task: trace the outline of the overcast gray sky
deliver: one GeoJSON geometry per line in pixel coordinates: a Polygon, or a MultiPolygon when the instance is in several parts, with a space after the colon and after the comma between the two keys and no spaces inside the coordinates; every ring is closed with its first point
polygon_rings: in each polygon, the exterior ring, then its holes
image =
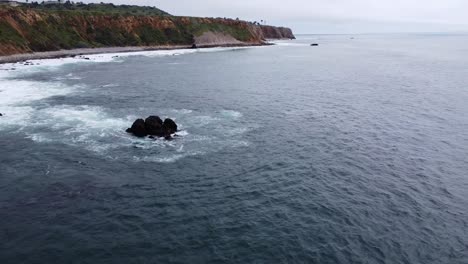
{"type": "MultiPolygon", "coordinates": [[[[437,32],[468,31],[468,0],[281,0],[151,0],[102,0],[107,2],[156,6],[174,15],[178,15],[239,18],[252,21],[266,20],[268,24],[289,26],[297,33],[368,33],[391,32],[437,32]]],[[[100,2],[101,1],[85,1],[87,2],[100,2]]]]}

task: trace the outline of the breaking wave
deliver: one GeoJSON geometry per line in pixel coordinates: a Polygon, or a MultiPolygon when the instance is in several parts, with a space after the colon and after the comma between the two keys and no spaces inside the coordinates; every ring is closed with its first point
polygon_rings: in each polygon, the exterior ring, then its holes
{"type": "MultiPolygon", "coordinates": [[[[138,117],[130,115],[122,117],[115,116],[104,106],[51,104],[55,97],[72,97],[81,93],[89,93],[88,87],[81,85],[67,85],[62,81],[71,80],[79,81],[81,77],[71,73],[46,81],[36,81],[28,79],[30,75],[45,72],[49,73],[60,69],[64,65],[73,63],[78,64],[103,63],[121,60],[123,57],[139,55],[148,56],[163,56],[187,54],[197,52],[208,52],[228,50],[233,48],[216,48],[199,51],[195,50],[169,51],[152,51],[123,54],[106,54],[86,56],[91,60],[83,60],[72,58],[42,60],[26,65],[20,63],[0,65],[0,113],[5,114],[0,120],[0,130],[12,133],[24,133],[26,137],[37,143],[54,144],[62,144],[67,146],[81,148],[101,156],[113,159],[122,159],[135,162],[146,162],[169,163],[188,157],[192,157],[222,150],[227,148],[248,146],[249,142],[243,139],[242,135],[250,130],[241,123],[242,113],[232,110],[222,110],[211,113],[197,111],[189,109],[168,109],[165,113],[176,120],[181,128],[176,139],[172,141],[145,139],[135,138],[124,131],[138,117]]],[[[109,83],[103,87],[118,86],[118,83],[109,83]]]]}

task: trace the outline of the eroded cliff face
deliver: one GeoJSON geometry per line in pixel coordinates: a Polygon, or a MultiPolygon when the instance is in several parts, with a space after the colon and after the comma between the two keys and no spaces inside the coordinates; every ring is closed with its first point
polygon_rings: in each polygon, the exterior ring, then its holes
{"type": "Polygon", "coordinates": [[[208,31],[209,32],[205,32],[201,35],[195,37],[194,40],[195,47],[209,47],[222,46],[239,45],[243,45],[241,44],[245,43],[238,40],[231,36],[231,35],[220,32],[216,32],[208,31]]]}
{"type": "Polygon", "coordinates": [[[289,28],[282,27],[266,26],[261,26],[262,31],[264,39],[295,39],[295,37],[291,29],[289,28]]]}
{"type": "Polygon", "coordinates": [[[172,45],[189,45],[196,44],[200,46],[227,45],[259,45],[264,43],[265,39],[294,38],[291,29],[268,26],[258,26],[248,22],[229,19],[162,16],[148,16],[114,15],[99,14],[79,12],[41,11],[24,8],[0,7],[0,55],[8,55],[31,52],[50,51],[65,49],[100,47],[149,46],[172,45]]]}

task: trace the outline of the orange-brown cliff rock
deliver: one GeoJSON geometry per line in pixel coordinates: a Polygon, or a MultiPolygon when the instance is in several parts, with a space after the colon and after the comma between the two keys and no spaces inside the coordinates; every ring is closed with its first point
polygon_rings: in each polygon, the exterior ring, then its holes
{"type": "Polygon", "coordinates": [[[196,44],[200,46],[231,45],[262,45],[266,39],[285,38],[295,38],[291,30],[287,28],[255,25],[249,22],[230,19],[163,16],[137,16],[118,14],[97,14],[90,12],[42,11],[33,9],[21,8],[0,7],[0,55],[8,55],[22,53],[45,51],[53,51],[63,49],[105,47],[144,46],[167,45],[189,45],[196,44]]]}

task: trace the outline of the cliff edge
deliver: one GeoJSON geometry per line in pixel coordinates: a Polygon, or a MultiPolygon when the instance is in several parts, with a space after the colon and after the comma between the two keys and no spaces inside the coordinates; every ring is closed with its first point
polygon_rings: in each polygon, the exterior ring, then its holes
{"type": "Polygon", "coordinates": [[[88,10],[85,8],[77,10],[62,10],[34,8],[30,6],[14,7],[0,6],[0,56],[37,52],[77,49],[112,47],[180,46],[190,46],[194,45],[198,47],[225,46],[263,45],[267,39],[273,39],[294,38],[292,31],[287,28],[260,25],[245,21],[221,18],[205,18],[172,16],[166,13],[162,15],[146,14],[136,14],[129,12],[109,12],[88,10]]]}

